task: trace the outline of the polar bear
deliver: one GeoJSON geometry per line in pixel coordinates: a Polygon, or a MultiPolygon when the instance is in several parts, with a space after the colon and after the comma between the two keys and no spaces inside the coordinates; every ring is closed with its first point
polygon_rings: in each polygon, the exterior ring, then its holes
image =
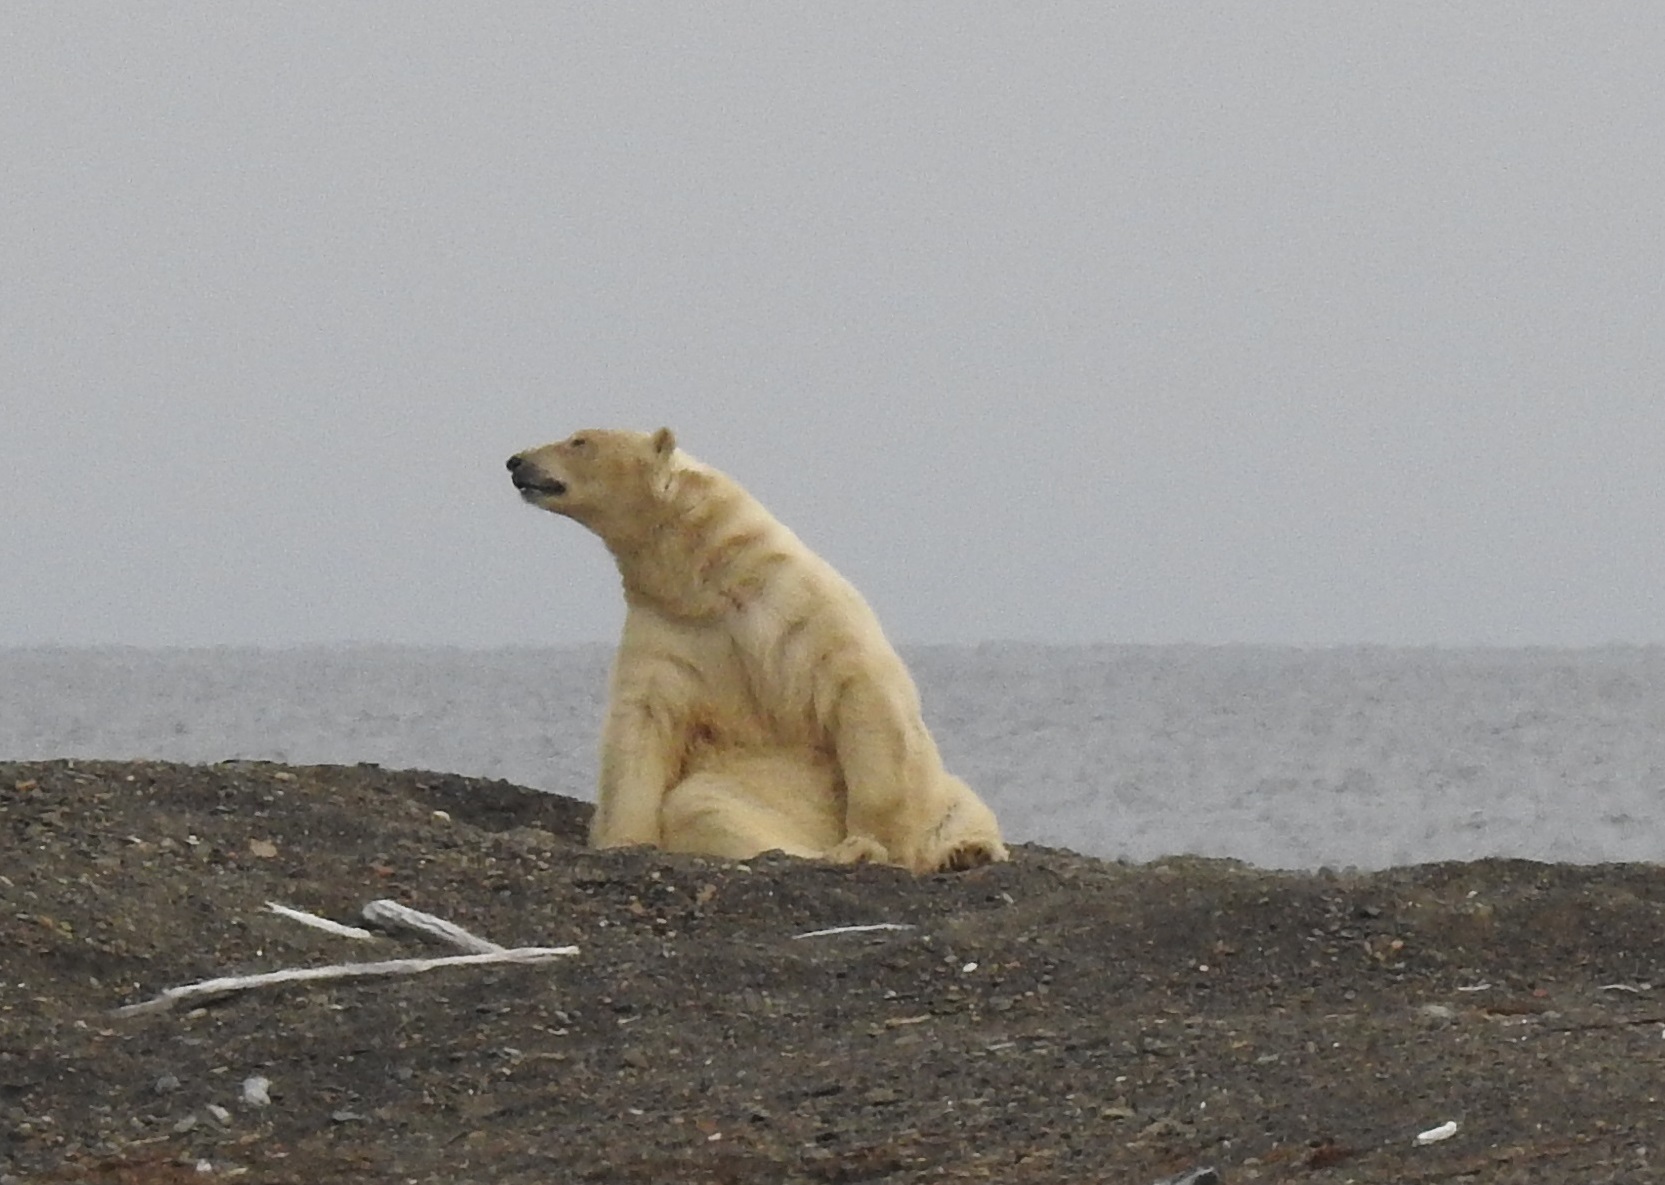
{"type": "Polygon", "coordinates": [[[668,431],[587,430],[509,458],[512,481],[526,502],[577,521],[600,537],[616,560],[628,610],[611,678],[591,843],[599,848],[638,844],[744,860],[768,849],[839,862],[889,862],[920,873],[967,868],[1008,858],[993,812],[965,783],[947,772],[923,720],[916,685],[860,593],[731,478],[685,454],[668,431]]]}

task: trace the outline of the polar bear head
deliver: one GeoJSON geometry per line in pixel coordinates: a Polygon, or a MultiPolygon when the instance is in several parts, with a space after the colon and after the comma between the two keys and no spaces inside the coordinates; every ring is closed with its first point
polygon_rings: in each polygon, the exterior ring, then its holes
{"type": "Polygon", "coordinates": [[[563,440],[514,454],[506,463],[514,485],[526,502],[577,521],[605,539],[652,521],[654,504],[662,501],[669,487],[677,441],[668,427],[653,433],[604,429],[582,430],[563,440]]]}

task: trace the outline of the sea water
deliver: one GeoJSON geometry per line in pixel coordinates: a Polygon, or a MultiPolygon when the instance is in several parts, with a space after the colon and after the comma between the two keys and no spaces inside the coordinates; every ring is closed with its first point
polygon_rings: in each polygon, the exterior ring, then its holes
{"type": "MultiPolygon", "coordinates": [[[[973,784],[999,813],[1009,838],[1141,861],[1178,853],[1236,857],[1267,868],[1378,867],[1495,855],[1562,861],[1665,860],[1665,647],[1617,647],[1587,650],[995,645],[905,649],[947,764],[973,784]]],[[[90,758],[377,764],[484,776],[583,798],[592,797],[610,647],[474,650],[394,647],[152,650],[117,648],[0,650],[0,759],[90,758]]]]}

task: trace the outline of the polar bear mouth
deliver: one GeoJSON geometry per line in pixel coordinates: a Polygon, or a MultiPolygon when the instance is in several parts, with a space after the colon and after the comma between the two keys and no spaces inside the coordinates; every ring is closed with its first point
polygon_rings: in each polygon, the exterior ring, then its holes
{"type": "Polygon", "coordinates": [[[556,480],[533,481],[516,474],[513,479],[513,483],[524,499],[533,499],[540,496],[559,496],[567,493],[566,483],[556,480]]]}

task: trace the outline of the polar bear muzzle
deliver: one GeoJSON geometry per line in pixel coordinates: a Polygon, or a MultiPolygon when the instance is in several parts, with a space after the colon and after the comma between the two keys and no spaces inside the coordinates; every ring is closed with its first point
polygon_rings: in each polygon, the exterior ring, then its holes
{"type": "Polygon", "coordinates": [[[558,496],[566,494],[567,484],[544,473],[534,465],[529,465],[523,455],[517,454],[508,459],[506,465],[511,474],[512,483],[524,498],[531,499],[541,495],[558,496]]]}

